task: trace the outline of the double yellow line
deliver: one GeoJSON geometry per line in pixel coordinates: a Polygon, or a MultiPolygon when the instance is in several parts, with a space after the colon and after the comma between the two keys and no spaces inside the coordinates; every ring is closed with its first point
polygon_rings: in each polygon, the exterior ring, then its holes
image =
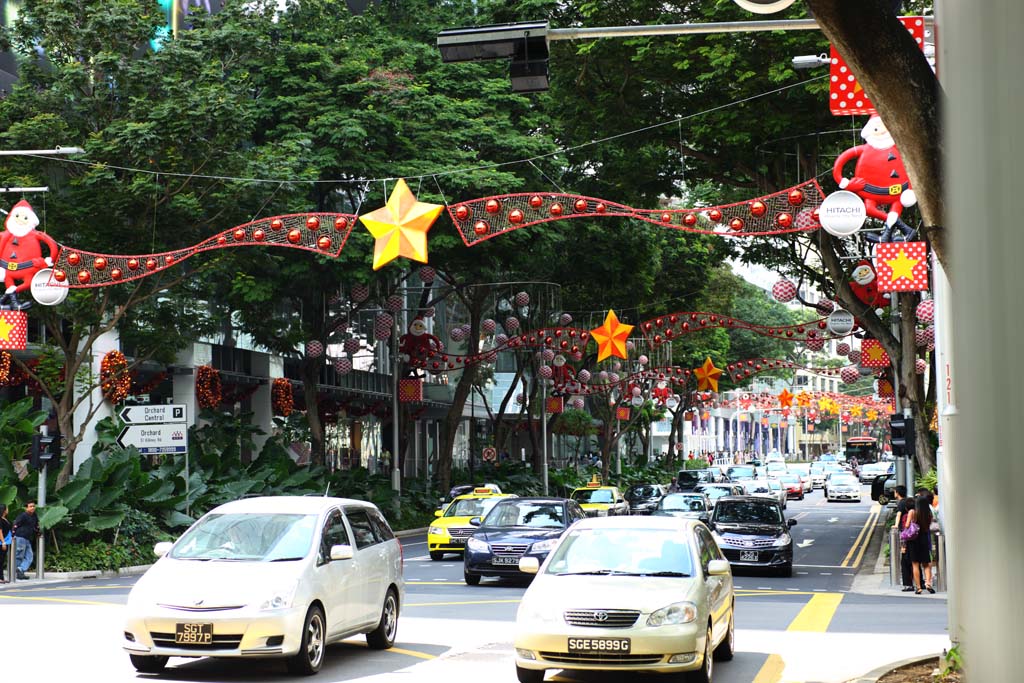
{"type": "Polygon", "coordinates": [[[872,509],[865,523],[855,541],[840,566],[846,568],[854,568],[858,567],[871,540],[873,529],[878,520],[882,509],[881,506],[876,505],[872,509]]]}

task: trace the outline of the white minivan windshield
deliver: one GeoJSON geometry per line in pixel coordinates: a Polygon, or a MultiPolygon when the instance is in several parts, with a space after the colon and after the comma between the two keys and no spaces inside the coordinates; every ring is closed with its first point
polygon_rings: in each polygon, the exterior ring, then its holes
{"type": "Polygon", "coordinates": [[[232,514],[212,514],[205,517],[182,536],[169,555],[172,559],[187,560],[253,561],[260,562],[295,560],[304,558],[310,551],[316,524],[317,515],[277,513],[273,514],[236,513],[232,514]]]}

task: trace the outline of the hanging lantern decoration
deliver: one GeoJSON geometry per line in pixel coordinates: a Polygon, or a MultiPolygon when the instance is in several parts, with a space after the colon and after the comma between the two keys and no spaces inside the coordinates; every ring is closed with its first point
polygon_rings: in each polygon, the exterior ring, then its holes
{"type": "Polygon", "coordinates": [[[357,284],[352,287],[351,293],[351,297],[354,302],[359,303],[366,301],[369,297],[369,287],[364,284],[357,284]]]}
{"type": "Polygon", "coordinates": [[[851,350],[849,343],[845,342],[841,342],[836,345],[836,354],[842,356],[847,356],[850,354],[851,350]]]}
{"type": "Polygon", "coordinates": [[[581,369],[577,374],[577,381],[584,383],[589,382],[591,378],[591,372],[585,369],[581,369]]]}
{"type": "Polygon", "coordinates": [[[648,356],[641,354],[638,359],[638,363],[642,366],[646,366],[649,362],[649,360],[648,356]]]}
{"type": "Polygon", "coordinates": [[[860,363],[861,359],[861,351],[858,349],[851,349],[848,355],[848,359],[850,363],[855,365],[860,363]]]}
{"type": "Polygon", "coordinates": [[[0,385],[6,384],[10,378],[11,361],[12,359],[11,355],[5,351],[0,351],[0,385]]]}
{"type": "Polygon", "coordinates": [[[349,338],[343,341],[343,348],[346,353],[350,355],[353,355],[359,351],[361,346],[361,341],[357,338],[349,338]]]}
{"type": "Polygon", "coordinates": [[[514,300],[516,306],[521,308],[528,306],[530,302],[530,298],[528,293],[524,292],[520,292],[515,295],[514,300]]]}
{"type": "Polygon", "coordinates": [[[324,347],[320,341],[316,340],[309,340],[305,346],[305,353],[308,358],[315,359],[319,358],[323,355],[324,347]]]}
{"type": "Polygon", "coordinates": [[[399,295],[395,294],[388,297],[385,303],[385,308],[394,313],[399,311],[403,308],[404,304],[403,298],[399,295]]]}
{"type": "Polygon", "coordinates": [[[518,330],[520,325],[519,320],[513,316],[509,316],[506,320],[504,325],[505,329],[509,332],[514,332],[518,330]]]}
{"type": "Polygon", "coordinates": [[[497,326],[496,322],[492,319],[487,318],[481,322],[481,328],[482,332],[486,335],[491,335],[495,333],[497,326]]]}
{"type": "Polygon", "coordinates": [[[621,380],[618,374],[614,372],[608,373],[608,382],[612,384],[616,384],[621,380]]]}
{"type": "Polygon", "coordinates": [[[915,335],[915,343],[917,347],[930,347],[934,345],[934,326],[926,327],[928,328],[916,330],[915,335]]]}
{"type": "Polygon", "coordinates": [[[573,320],[571,314],[567,313],[562,313],[559,318],[559,324],[563,326],[567,326],[571,324],[573,320]]]}
{"type": "Polygon", "coordinates": [[[508,336],[502,333],[498,333],[500,334],[495,335],[494,341],[495,347],[501,347],[507,344],[509,340],[508,336]]]}
{"type": "Polygon", "coordinates": [[[541,365],[538,371],[539,376],[544,379],[550,379],[553,375],[553,371],[551,366],[545,365],[541,365]]]}
{"type": "Polygon", "coordinates": [[[450,330],[449,335],[453,342],[462,342],[465,338],[465,333],[461,327],[455,327],[450,330]]]}
{"type": "Polygon", "coordinates": [[[220,405],[222,397],[222,391],[220,374],[216,369],[209,365],[205,365],[196,368],[196,395],[197,403],[201,409],[215,409],[220,405]]]}
{"type": "Polygon", "coordinates": [[[464,337],[468,339],[470,337],[471,327],[469,323],[466,323],[461,326],[463,333],[464,337]]]}
{"type": "Polygon", "coordinates": [[[797,229],[803,231],[808,231],[820,227],[820,223],[818,215],[818,209],[809,207],[801,210],[796,214],[795,224],[797,229]]]}
{"type": "Polygon", "coordinates": [[[128,368],[128,362],[123,353],[117,350],[113,350],[106,353],[102,359],[100,367],[100,380],[101,388],[104,398],[114,404],[124,401],[130,393],[131,385],[131,378],[128,368]]]}
{"type": "Polygon", "coordinates": [[[541,353],[541,357],[544,362],[549,362],[553,361],[555,355],[553,350],[545,348],[541,353]]]}
{"type": "Polygon", "coordinates": [[[824,347],[824,340],[820,338],[817,337],[813,338],[809,338],[804,342],[805,346],[808,350],[815,351],[822,351],[824,347]]]}
{"type": "Polygon", "coordinates": [[[797,289],[794,283],[787,279],[783,278],[776,282],[773,286],[771,292],[774,299],[781,303],[786,303],[791,301],[797,296],[797,289]]]}
{"type": "Polygon", "coordinates": [[[419,276],[421,281],[426,284],[429,284],[433,282],[436,276],[436,272],[434,268],[429,266],[424,266],[419,269],[419,276]]]}
{"type": "Polygon", "coordinates": [[[584,399],[580,397],[576,397],[571,400],[570,404],[573,409],[580,410],[584,409],[584,399]]]}
{"type": "Polygon", "coordinates": [[[345,375],[352,371],[353,365],[351,359],[344,357],[340,357],[333,360],[333,366],[336,372],[341,375],[345,375]]]}
{"type": "Polygon", "coordinates": [[[272,385],[272,408],[274,414],[284,417],[288,417],[291,413],[294,407],[293,390],[291,382],[284,378],[275,378],[272,385]]]}
{"type": "Polygon", "coordinates": [[[833,302],[827,299],[820,299],[815,305],[815,309],[821,316],[826,316],[833,312],[835,306],[833,302]]]}
{"type": "Polygon", "coordinates": [[[392,333],[392,328],[394,320],[391,315],[384,313],[379,313],[375,316],[374,327],[374,338],[381,341],[389,339],[392,333]]]}
{"type": "Polygon", "coordinates": [[[434,317],[435,313],[435,307],[431,306],[424,309],[422,313],[423,317],[430,318],[434,317]]]}
{"type": "Polygon", "coordinates": [[[919,303],[916,308],[916,316],[918,323],[925,325],[931,325],[934,321],[934,300],[930,299],[926,299],[919,303]]]}
{"type": "Polygon", "coordinates": [[[927,371],[928,367],[927,361],[919,358],[915,362],[915,370],[916,374],[923,375],[927,371]]]}
{"type": "Polygon", "coordinates": [[[856,367],[844,367],[841,371],[841,378],[844,383],[851,384],[859,380],[860,374],[856,367]]]}

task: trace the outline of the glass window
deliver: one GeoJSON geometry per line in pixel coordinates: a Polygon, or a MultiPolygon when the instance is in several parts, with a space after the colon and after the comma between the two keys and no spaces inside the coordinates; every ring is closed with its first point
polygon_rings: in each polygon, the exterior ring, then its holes
{"type": "Polygon", "coordinates": [[[332,511],[325,525],[321,540],[320,551],[320,562],[326,562],[330,560],[330,550],[333,545],[351,545],[351,541],[349,537],[348,531],[344,524],[340,511],[332,511]]]}
{"type": "Polygon", "coordinates": [[[357,508],[347,508],[346,515],[355,537],[355,543],[357,548],[362,549],[371,546],[378,542],[375,532],[368,515],[365,509],[357,508]]]}
{"type": "Polygon", "coordinates": [[[667,573],[683,576],[692,575],[694,562],[687,542],[681,531],[664,529],[610,528],[592,528],[571,530],[566,538],[558,547],[549,562],[546,571],[553,574],[634,574],[667,573]]]}
{"type": "Polygon", "coordinates": [[[368,513],[374,528],[376,537],[381,541],[392,540],[395,536],[390,526],[379,510],[369,508],[368,513]]]}
{"type": "Polygon", "coordinates": [[[503,498],[493,497],[488,498],[477,498],[456,500],[446,509],[444,517],[483,517],[503,498]]]}
{"type": "Polygon", "coordinates": [[[582,504],[599,503],[614,503],[613,496],[611,489],[601,489],[596,488],[592,489],[579,489],[573,492],[572,498],[582,504]]]}
{"type": "Polygon", "coordinates": [[[711,535],[707,530],[701,527],[697,527],[697,533],[699,538],[702,539],[712,555],[711,559],[725,559],[723,554],[711,535]]]}
{"type": "Polygon", "coordinates": [[[714,522],[731,523],[755,523],[776,524],[781,523],[782,519],[781,511],[778,505],[765,501],[721,501],[715,508],[714,522]]]}
{"type": "Polygon", "coordinates": [[[183,535],[170,554],[174,559],[195,560],[268,561],[304,558],[310,551],[316,526],[317,515],[284,514],[234,513],[208,515],[183,535]]]}
{"type": "Polygon", "coordinates": [[[564,528],[566,524],[562,504],[547,502],[507,501],[495,506],[483,521],[483,525],[489,527],[521,527],[544,528],[564,528]]]}

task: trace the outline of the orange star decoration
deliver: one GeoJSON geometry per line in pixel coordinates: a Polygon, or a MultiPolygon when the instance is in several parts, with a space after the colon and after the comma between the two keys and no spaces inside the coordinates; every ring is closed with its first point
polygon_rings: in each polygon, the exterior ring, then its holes
{"type": "Polygon", "coordinates": [[[852,417],[857,418],[862,417],[863,413],[863,408],[860,406],[853,406],[850,411],[852,417]]]}
{"type": "Polygon", "coordinates": [[[373,269],[377,270],[398,257],[403,257],[424,263],[428,263],[427,250],[427,233],[444,208],[443,206],[419,202],[402,178],[394,188],[386,205],[359,218],[376,240],[374,250],[373,269]]]}
{"type": "Polygon", "coordinates": [[[718,378],[722,375],[723,371],[715,366],[709,356],[707,357],[702,366],[694,369],[694,374],[698,381],[698,390],[703,391],[710,390],[716,392],[718,391],[718,378]]]}
{"type": "Polygon", "coordinates": [[[801,391],[796,397],[797,402],[798,406],[804,408],[809,407],[811,399],[810,395],[805,391],[801,391]]]}
{"type": "Polygon", "coordinates": [[[791,408],[794,399],[794,395],[789,392],[785,387],[782,392],[776,396],[779,400],[780,407],[785,408],[791,408]]]}
{"type": "Polygon", "coordinates": [[[603,360],[613,355],[622,359],[627,359],[626,342],[634,326],[620,323],[614,311],[609,309],[603,325],[590,331],[592,337],[598,345],[598,362],[603,360]]]}

